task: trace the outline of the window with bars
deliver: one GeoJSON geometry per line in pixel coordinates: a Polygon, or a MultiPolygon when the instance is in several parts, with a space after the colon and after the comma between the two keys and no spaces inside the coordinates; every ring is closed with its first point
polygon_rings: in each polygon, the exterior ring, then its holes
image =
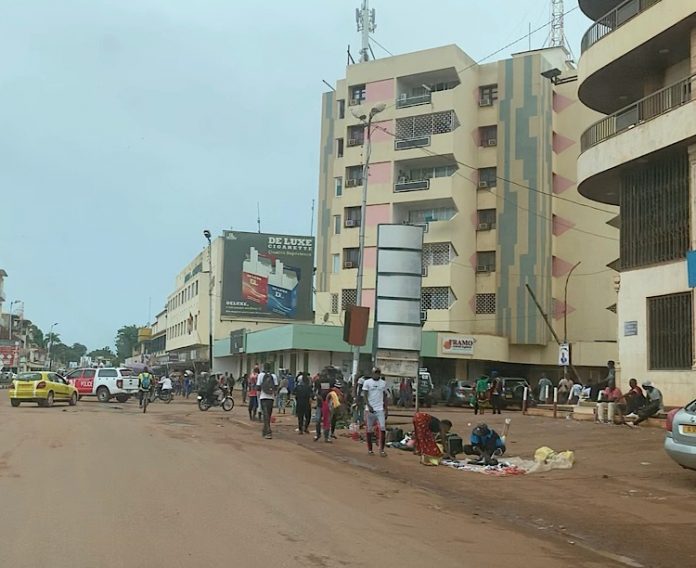
{"type": "Polygon", "coordinates": [[[453,164],[451,165],[447,165],[434,167],[412,168],[400,168],[398,171],[397,178],[399,183],[405,183],[413,181],[420,181],[433,178],[444,177],[451,177],[457,170],[457,166],[453,164]]]}
{"type": "Polygon", "coordinates": [[[497,125],[493,125],[489,126],[479,127],[479,146],[484,147],[497,146],[497,125]]]}
{"type": "Polygon", "coordinates": [[[496,209],[486,209],[482,210],[478,210],[477,213],[478,226],[478,230],[489,230],[495,228],[497,218],[496,213],[496,209]]]}
{"type": "Polygon", "coordinates": [[[355,227],[359,227],[361,223],[361,206],[355,206],[353,207],[345,207],[344,212],[345,226],[349,228],[355,227]]]}
{"type": "Polygon", "coordinates": [[[363,166],[358,165],[356,166],[350,166],[346,168],[346,187],[353,187],[357,186],[362,185],[363,171],[363,166]]]}
{"type": "Polygon", "coordinates": [[[495,187],[497,184],[497,167],[489,167],[487,168],[482,168],[478,170],[479,176],[479,186],[484,188],[489,187],[495,187]]]}
{"type": "Polygon", "coordinates": [[[353,125],[348,127],[348,146],[351,147],[356,146],[360,146],[364,144],[365,132],[365,127],[362,125],[353,125]]]}
{"type": "Polygon", "coordinates": [[[358,267],[360,257],[359,252],[359,248],[343,248],[343,254],[344,268],[349,269],[358,267]]]}
{"type": "Polygon", "coordinates": [[[621,213],[620,254],[622,268],[627,269],[667,262],[684,258],[689,247],[689,166],[688,157],[685,149],[678,157],[660,160],[640,169],[633,169],[622,177],[620,208],[621,213]]]}
{"type": "Polygon", "coordinates": [[[649,368],[653,370],[691,370],[693,362],[693,325],[692,296],[691,292],[680,293],[648,298],[648,338],[649,368]]]}
{"type": "Polygon", "coordinates": [[[493,104],[498,98],[498,84],[492,84],[479,87],[479,100],[481,106],[489,106],[493,104]]]}
{"type": "Polygon", "coordinates": [[[396,124],[395,132],[397,140],[409,140],[426,136],[451,132],[456,129],[459,125],[455,111],[445,111],[443,112],[397,119],[396,124]]]}
{"type": "Polygon", "coordinates": [[[452,291],[449,287],[423,287],[421,293],[421,310],[444,310],[449,309],[456,299],[452,291]]]}
{"type": "Polygon", "coordinates": [[[496,251],[478,251],[477,254],[477,272],[494,272],[496,268],[496,251]]]}
{"type": "Polygon", "coordinates": [[[331,309],[331,313],[334,314],[338,314],[339,312],[339,296],[337,293],[333,293],[330,295],[331,309]]]}
{"type": "Polygon", "coordinates": [[[366,84],[360,84],[358,85],[354,85],[349,87],[349,95],[350,99],[349,101],[349,105],[357,105],[361,103],[365,99],[366,93],[366,84]]]}
{"type": "Polygon", "coordinates": [[[336,148],[337,157],[341,159],[344,155],[344,139],[342,138],[337,138],[336,140],[337,150],[336,148]]]}
{"type": "Polygon", "coordinates": [[[440,221],[448,221],[456,214],[456,210],[451,207],[443,207],[441,208],[433,208],[418,210],[411,210],[408,214],[408,221],[412,224],[417,224],[440,221]]]}
{"type": "Polygon", "coordinates": [[[450,263],[456,256],[454,249],[450,243],[426,243],[423,245],[422,258],[422,263],[424,268],[429,266],[446,265],[450,263]]]}
{"type": "Polygon", "coordinates": [[[480,293],[476,294],[475,303],[475,308],[476,314],[496,314],[496,293],[480,293]]]}
{"type": "Polygon", "coordinates": [[[343,289],[341,293],[341,310],[345,310],[349,307],[357,304],[357,289],[343,289]]]}

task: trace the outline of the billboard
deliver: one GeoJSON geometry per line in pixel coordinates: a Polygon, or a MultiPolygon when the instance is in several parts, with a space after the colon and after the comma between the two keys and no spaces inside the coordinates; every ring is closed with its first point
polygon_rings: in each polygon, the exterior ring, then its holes
{"type": "Polygon", "coordinates": [[[221,306],[221,317],[233,317],[249,319],[265,318],[298,321],[314,321],[312,295],[314,260],[314,238],[305,236],[225,231],[224,236],[221,306]]]}

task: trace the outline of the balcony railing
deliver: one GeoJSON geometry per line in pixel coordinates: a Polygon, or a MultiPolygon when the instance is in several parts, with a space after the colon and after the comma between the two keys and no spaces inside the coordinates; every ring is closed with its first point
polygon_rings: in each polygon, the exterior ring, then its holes
{"type": "Polygon", "coordinates": [[[687,78],[652,94],[634,103],[599,121],[586,130],[581,137],[581,153],[629,129],[667,113],[694,100],[694,85],[696,81],[696,73],[687,78]]]}
{"type": "Polygon", "coordinates": [[[424,94],[411,96],[406,96],[402,95],[396,102],[397,108],[404,108],[426,104],[431,103],[432,98],[432,94],[429,92],[424,94]]]}
{"type": "Polygon", "coordinates": [[[430,179],[424,179],[422,180],[417,180],[399,181],[395,184],[394,188],[394,192],[405,192],[423,190],[428,190],[430,186],[430,179]]]}
{"type": "Polygon", "coordinates": [[[662,0],[627,0],[594,23],[584,35],[581,44],[581,52],[584,52],[600,40],[623,25],[631,19],[651,7],[660,2],[662,0]]]}

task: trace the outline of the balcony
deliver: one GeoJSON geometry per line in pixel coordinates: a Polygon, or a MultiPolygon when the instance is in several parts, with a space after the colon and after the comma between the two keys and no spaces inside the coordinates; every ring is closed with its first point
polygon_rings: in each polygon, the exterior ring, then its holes
{"type": "Polygon", "coordinates": [[[581,153],[625,131],[663,115],[694,100],[694,84],[696,80],[696,74],[652,94],[610,115],[594,124],[581,135],[581,153]]]}
{"type": "Polygon", "coordinates": [[[418,180],[400,181],[395,184],[394,188],[394,192],[398,193],[401,192],[408,192],[413,191],[428,190],[430,186],[430,179],[421,179],[423,180],[418,180]]]}
{"type": "Polygon", "coordinates": [[[428,92],[424,94],[409,96],[405,93],[404,93],[397,99],[396,104],[396,109],[406,108],[426,104],[430,104],[432,100],[432,94],[428,92]]]}
{"type": "Polygon", "coordinates": [[[623,3],[624,0],[579,0],[579,7],[586,16],[592,20],[597,20],[610,10],[623,3]]]}
{"type": "Polygon", "coordinates": [[[414,107],[431,104],[433,101],[434,95],[440,92],[449,91],[457,87],[460,83],[459,77],[455,68],[447,68],[445,69],[430,71],[401,77],[397,79],[397,91],[399,94],[396,100],[396,108],[398,109],[414,107]]]}
{"type": "Polygon", "coordinates": [[[650,8],[663,0],[626,0],[595,22],[584,35],[581,42],[581,52],[583,53],[593,45],[639,14],[650,8]]]}

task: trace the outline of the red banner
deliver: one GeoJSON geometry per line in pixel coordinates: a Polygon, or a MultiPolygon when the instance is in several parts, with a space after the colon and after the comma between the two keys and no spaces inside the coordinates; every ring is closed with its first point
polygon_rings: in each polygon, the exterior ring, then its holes
{"type": "Polygon", "coordinates": [[[19,346],[12,345],[10,346],[0,346],[0,363],[3,367],[12,368],[17,367],[19,363],[19,346]]]}

